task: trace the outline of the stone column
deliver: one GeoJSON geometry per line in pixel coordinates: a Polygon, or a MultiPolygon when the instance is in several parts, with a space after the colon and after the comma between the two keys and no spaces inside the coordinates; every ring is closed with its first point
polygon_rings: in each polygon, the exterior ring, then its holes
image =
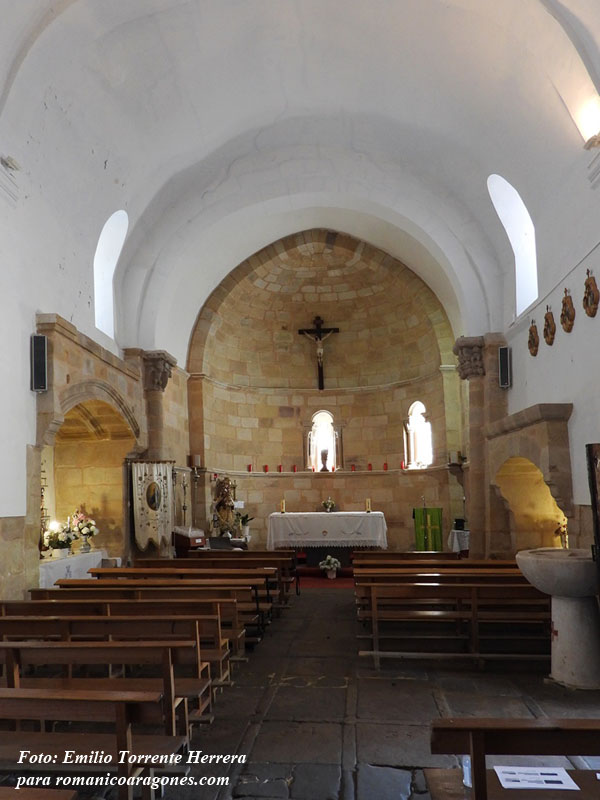
{"type": "Polygon", "coordinates": [[[146,403],[148,434],[148,445],[147,456],[149,460],[167,460],[170,455],[166,450],[163,438],[164,420],[164,392],[172,372],[172,368],[177,364],[176,359],[165,351],[145,351],[142,357],[144,369],[144,392],[146,403]]]}
{"type": "Polygon", "coordinates": [[[491,333],[478,337],[458,337],[453,350],[458,357],[458,370],[460,378],[469,381],[469,468],[465,483],[465,490],[467,501],[467,515],[471,533],[470,548],[472,557],[484,557],[489,552],[489,533],[492,526],[491,516],[495,507],[491,505],[490,487],[491,479],[488,473],[486,440],[484,430],[489,423],[505,415],[507,407],[506,392],[499,387],[498,376],[498,346],[506,344],[502,334],[491,333]]]}

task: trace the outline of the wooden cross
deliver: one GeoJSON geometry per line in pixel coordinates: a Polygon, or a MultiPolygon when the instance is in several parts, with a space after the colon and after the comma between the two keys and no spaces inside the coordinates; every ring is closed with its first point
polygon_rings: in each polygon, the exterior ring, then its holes
{"type": "Polygon", "coordinates": [[[299,329],[298,333],[305,336],[315,342],[317,347],[318,384],[318,390],[324,390],[323,360],[324,352],[323,341],[332,334],[339,332],[339,328],[323,328],[323,320],[320,316],[316,316],[313,321],[314,328],[310,329],[299,329]]]}

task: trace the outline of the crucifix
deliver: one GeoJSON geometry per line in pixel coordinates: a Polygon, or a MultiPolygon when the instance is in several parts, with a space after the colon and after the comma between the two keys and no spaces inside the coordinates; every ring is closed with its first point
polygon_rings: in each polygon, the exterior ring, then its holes
{"type": "Polygon", "coordinates": [[[323,343],[331,334],[340,332],[338,327],[326,328],[322,327],[324,321],[320,316],[316,316],[313,321],[314,328],[310,329],[299,329],[297,333],[304,335],[316,344],[318,373],[318,390],[324,390],[323,362],[324,352],[323,343]]]}

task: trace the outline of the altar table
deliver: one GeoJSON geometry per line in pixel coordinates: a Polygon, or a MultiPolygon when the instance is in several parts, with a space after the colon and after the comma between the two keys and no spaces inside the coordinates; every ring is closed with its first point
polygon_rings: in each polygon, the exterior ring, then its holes
{"type": "Polygon", "coordinates": [[[63,558],[46,557],[39,563],[39,588],[52,588],[57,580],[61,578],[91,578],[87,571],[91,568],[101,566],[102,560],[108,557],[107,551],[103,549],[93,549],[89,552],[84,554],[81,553],[63,558]]]}
{"type": "Polygon", "coordinates": [[[273,513],[269,516],[268,528],[267,549],[272,550],[282,547],[308,548],[321,547],[346,547],[351,548],[370,547],[387,548],[387,527],[383,512],[313,512],[299,513],[295,512],[273,513]]]}

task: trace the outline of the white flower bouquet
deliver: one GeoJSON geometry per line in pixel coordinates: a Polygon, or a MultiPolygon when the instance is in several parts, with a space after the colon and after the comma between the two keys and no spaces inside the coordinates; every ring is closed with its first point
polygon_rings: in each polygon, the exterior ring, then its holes
{"type": "Polygon", "coordinates": [[[341,562],[336,558],[328,554],[325,559],[319,563],[319,567],[323,570],[329,571],[330,570],[336,570],[341,567],[341,562]]]}

